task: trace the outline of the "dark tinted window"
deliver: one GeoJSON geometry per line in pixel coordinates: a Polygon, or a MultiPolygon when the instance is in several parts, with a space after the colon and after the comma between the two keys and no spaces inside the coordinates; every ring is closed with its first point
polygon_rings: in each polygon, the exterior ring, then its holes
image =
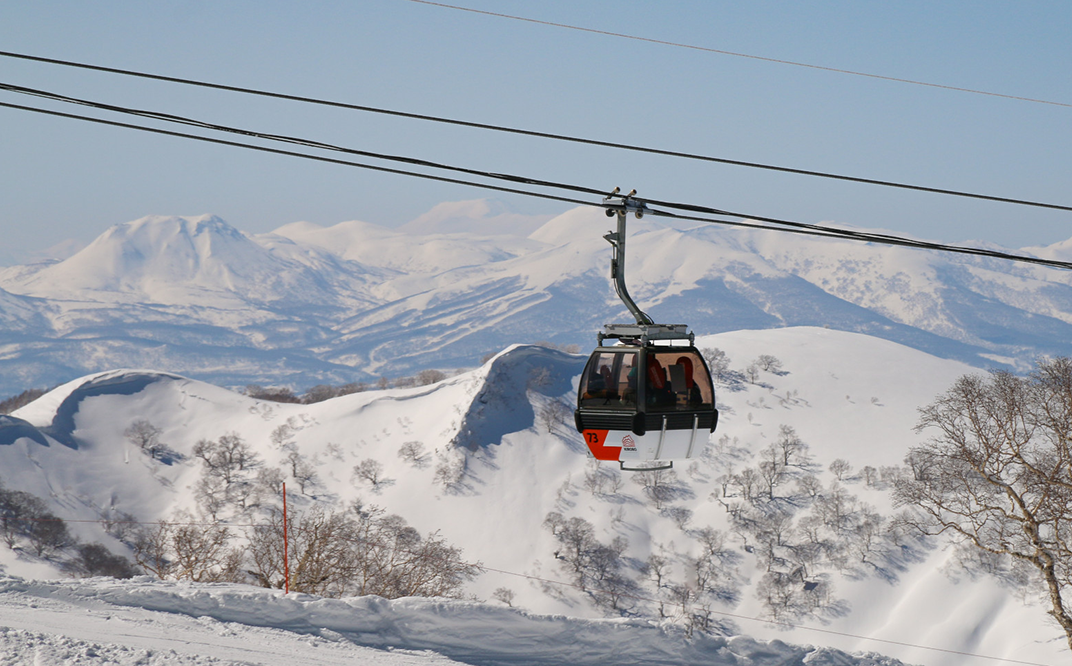
{"type": "Polygon", "coordinates": [[[713,403],[713,394],[711,381],[704,364],[698,353],[690,350],[650,352],[647,356],[647,367],[645,372],[647,409],[653,411],[667,410],[710,409],[713,403]]]}
{"type": "Polygon", "coordinates": [[[598,407],[628,409],[636,409],[636,352],[616,352],[606,351],[595,353],[590,359],[580,386],[580,407],[598,407]]]}

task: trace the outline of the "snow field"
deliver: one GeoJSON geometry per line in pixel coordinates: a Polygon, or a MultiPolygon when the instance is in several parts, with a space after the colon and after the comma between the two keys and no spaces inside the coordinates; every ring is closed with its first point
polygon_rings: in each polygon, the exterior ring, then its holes
{"type": "MultiPolygon", "coordinates": [[[[406,643],[384,642],[382,633],[369,638],[351,625],[320,624],[358,644],[434,651],[468,663],[542,663],[523,660],[544,653],[549,663],[575,663],[560,644],[577,645],[582,636],[614,636],[591,647],[592,663],[623,662],[642,654],[650,663],[707,663],[733,645],[754,645],[743,652],[754,664],[799,663],[802,648],[741,638],[709,651],[717,637],[686,640],[676,627],[654,627],[648,619],[604,620],[585,593],[558,585],[553,595],[520,573],[568,582],[568,573],[553,556],[560,545],[542,523],[550,510],[589,520],[601,542],[627,537],[626,563],[633,568],[655,551],[671,557],[673,579],[685,579],[684,556],[697,554],[696,529],[722,529],[739,558],[734,574],[739,582],[737,601],[714,606],[714,620],[725,619],[744,636],[890,655],[906,662],[933,665],[972,663],[963,651],[1053,665],[1064,659],[1063,642],[1034,599],[987,579],[973,579],[948,566],[949,552],[934,548],[884,578],[859,567],[844,576],[829,571],[838,603],[829,613],[792,620],[794,624],[854,635],[841,636],[800,628],[788,630],[745,618],[766,616],[755,587],[763,571],[732,536],[726,509],[711,497],[727,465],[746,466],[788,424],[808,446],[825,486],[834,478],[825,468],[836,458],[846,458],[855,468],[899,464],[909,446],[926,436],[913,433],[916,412],[970,367],[867,336],[816,328],[734,332],[701,338],[697,346],[723,348],[738,371],[762,353],[781,359],[785,374],[762,373],[757,383],[717,387],[722,418],[707,457],[674,466],[684,491],[671,504],[693,511],[685,529],[651,505],[630,475],[615,494],[596,496],[584,488],[583,477],[593,468],[571,423],[559,423],[549,434],[536,416],[542,403],[556,399],[571,401],[584,358],[535,347],[512,347],[481,368],[426,387],[359,393],[311,405],[268,404],[188,379],[120,370],[71,383],[14,414],[49,434],[48,447],[23,438],[0,448],[3,483],[48,499],[59,516],[94,521],[103,510],[122,510],[150,522],[196,505],[192,490],[201,468],[190,452],[198,440],[237,431],[253,446],[265,466],[283,466],[287,451],[296,450],[313,465],[319,479],[304,497],[288,478],[289,499],[298,510],[320,501],[340,509],[356,498],[402,516],[423,534],[436,531],[469,559],[509,573],[486,572],[466,590],[484,603],[408,600],[282,598],[274,592],[238,586],[189,586],[148,581],[50,584],[45,598],[91,589],[112,603],[189,615],[208,614],[220,621],[290,629],[305,613],[326,613],[335,618],[344,608],[421,610],[408,626],[419,627],[406,643]],[[123,439],[123,430],[139,418],[162,429],[161,440],[186,458],[170,466],[149,459],[123,439]],[[465,461],[466,473],[453,488],[436,481],[438,464],[465,461]],[[373,485],[353,475],[353,467],[369,457],[383,465],[382,481],[373,485]],[[429,459],[419,467],[397,456],[401,444],[420,441],[429,459]],[[255,598],[265,608],[235,616],[238,598],[255,598]],[[513,590],[515,611],[492,599],[499,586],[513,590]],[[496,633],[525,648],[505,656],[508,646],[491,649],[496,633]],[[946,653],[868,640],[864,637],[937,647],[946,653]],[[281,426],[288,435],[282,448],[272,438],[281,426]],[[658,657],[641,647],[649,644],[666,653],[658,657]],[[718,441],[725,436],[732,446],[719,450],[718,441]],[[469,647],[449,648],[455,638],[469,647]]],[[[891,510],[886,494],[851,474],[842,485],[886,516],[891,510]]],[[[38,578],[41,565],[0,550],[9,573],[38,578]]],[[[80,536],[122,548],[94,523],[80,523],[80,536]]],[[[639,600],[632,612],[651,615],[653,604],[639,600]]],[[[829,663],[883,663],[839,656],[829,663]]],[[[649,586],[642,589],[645,599],[660,594],[649,586]]]]}

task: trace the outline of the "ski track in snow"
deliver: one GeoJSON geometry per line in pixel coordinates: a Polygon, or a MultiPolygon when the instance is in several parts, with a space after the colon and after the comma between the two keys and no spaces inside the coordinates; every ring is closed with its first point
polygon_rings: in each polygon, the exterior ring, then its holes
{"type": "MultiPolygon", "coordinates": [[[[298,633],[269,625],[267,617],[262,619],[263,627],[217,620],[210,615],[186,615],[179,608],[151,610],[134,605],[124,606],[80,595],[60,586],[7,583],[0,597],[0,665],[107,665],[184,666],[247,664],[329,666],[359,664],[382,666],[433,666],[457,663],[438,654],[376,649],[358,645],[326,629],[317,633],[298,633]]],[[[247,615],[256,616],[256,609],[249,609],[247,615]]],[[[159,598],[155,606],[164,606],[159,598]]]]}
{"type": "Polygon", "coordinates": [[[478,603],[424,599],[386,600],[374,597],[333,600],[226,584],[196,585],[161,582],[143,578],[123,583],[104,578],[75,582],[34,582],[11,578],[0,581],[0,665],[122,665],[169,666],[241,664],[330,666],[355,663],[377,666],[434,666],[461,663],[483,666],[574,664],[645,664],[735,666],[896,666],[899,662],[874,655],[855,658],[837,650],[758,641],[743,637],[723,638],[703,635],[686,641],[679,630],[666,631],[645,621],[587,620],[557,616],[537,616],[478,603]]]}

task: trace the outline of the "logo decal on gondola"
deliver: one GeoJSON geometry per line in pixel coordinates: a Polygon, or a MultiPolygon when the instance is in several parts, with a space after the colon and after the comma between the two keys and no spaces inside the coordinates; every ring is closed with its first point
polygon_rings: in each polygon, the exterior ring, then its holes
{"type": "Polygon", "coordinates": [[[622,443],[624,450],[629,451],[635,452],[636,450],[635,440],[629,435],[627,435],[622,438],[622,443]]]}

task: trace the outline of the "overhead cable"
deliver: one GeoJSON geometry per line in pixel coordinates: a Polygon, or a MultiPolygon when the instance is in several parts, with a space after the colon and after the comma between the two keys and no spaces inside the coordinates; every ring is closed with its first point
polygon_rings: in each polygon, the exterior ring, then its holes
{"type": "MultiPolygon", "coordinates": [[[[697,205],[643,200],[649,203],[690,211],[745,218],[741,220],[727,220],[651,209],[647,213],[656,216],[742,228],[784,232],[802,235],[866,242],[979,256],[1064,269],[1072,269],[1072,263],[987,249],[921,241],[904,237],[809,224],[724,211],[697,205]]],[[[105,125],[216,144],[229,146],[406,176],[579,205],[604,208],[603,204],[576,198],[394,168],[228,140],[39,108],[0,102],[0,107],[9,108],[105,125]]],[[[472,170],[465,170],[493,179],[517,179],[550,188],[560,187],[547,181],[472,170]]],[[[271,135],[230,128],[240,133],[270,139],[271,135]]],[[[572,190],[591,191],[595,189],[562,184],[572,190]]],[[[447,165],[438,165],[433,168],[461,170],[447,165]]],[[[160,114],[160,120],[167,114],[160,114]]],[[[421,161],[428,165],[435,163],[421,161]]]]}
{"type": "Polygon", "coordinates": [[[622,143],[450,118],[407,112],[248,88],[102,66],[4,51],[0,51],[0,56],[174,83],[312,104],[466,127],[622,150],[799,175],[937,194],[1072,212],[1072,206],[912,184],[739,160],[671,150],[631,145],[622,143]]]}
{"type": "MultiPolygon", "coordinates": [[[[562,189],[602,196],[604,190],[513,175],[453,166],[424,160],[346,148],[321,142],[231,127],[166,113],[121,107],[0,82],[0,89],[93,108],[240,135],[347,153],[490,178],[518,183],[562,189]]],[[[764,217],[763,221],[813,232],[817,235],[836,235],[870,242],[884,239],[873,233],[831,228],[764,217]]],[[[757,217],[702,206],[645,199],[647,203],[699,213],[754,219],[757,217]]],[[[660,215],[707,222],[708,218],[689,217],[662,212],[654,212],[660,215]]],[[[725,220],[721,223],[732,224],[725,220]]]]}
{"type": "Polygon", "coordinates": [[[425,0],[407,0],[414,3],[467,12],[489,16],[572,30],[705,52],[830,72],[967,93],[982,95],[1013,100],[1072,108],[1072,104],[1047,100],[934,83],[837,68],[743,53],[610,31],[495,12],[425,0]]]}
{"type": "Polygon", "coordinates": [[[491,190],[587,206],[595,205],[588,201],[507,187],[403,170],[317,155],[309,154],[197,135],[74,114],[8,103],[0,101],[0,107],[15,109],[105,125],[216,144],[223,145],[341,165],[454,184],[466,185],[491,190]]]}
{"type": "Polygon", "coordinates": [[[123,114],[132,115],[226,133],[332,151],[432,168],[452,171],[523,184],[549,187],[596,195],[604,194],[602,190],[519,176],[447,165],[420,159],[342,147],[318,141],[227,126],[173,114],[119,106],[63,95],[46,91],[0,82],[0,89],[16,93],[123,114]]]}

